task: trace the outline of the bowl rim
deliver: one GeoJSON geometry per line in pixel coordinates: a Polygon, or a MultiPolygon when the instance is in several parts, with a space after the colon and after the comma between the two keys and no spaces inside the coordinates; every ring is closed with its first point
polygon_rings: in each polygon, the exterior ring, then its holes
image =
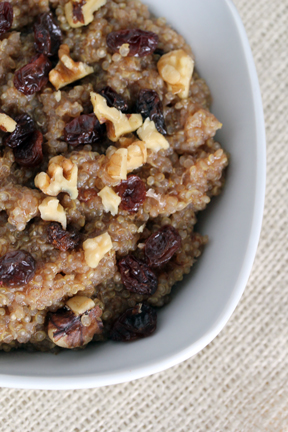
{"type": "Polygon", "coordinates": [[[232,0],[224,0],[231,13],[240,36],[251,84],[256,128],[256,147],[258,152],[255,191],[255,198],[251,228],[245,256],[240,276],[237,281],[234,292],[226,306],[221,316],[210,331],[206,332],[201,338],[184,349],[159,361],[155,361],[140,367],[135,366],[133,370],[122,372],[105,373],[100,376],[96,374],[78,374],[72,377],[51,376],[47,377],[28,375],[24,376],[8,374],[0,374],[0,382],[2,387],[30,389],[42,389],[59,390],[93,388],[127,382],[161,372],[190,358],[207,346],[222,330],[233,313],[246,287],[255,257],[260,236],[264,209],[266,181],[266,139],[264,115],[261,94],[256,68],[246,32],[239,14],[232,0]]]}

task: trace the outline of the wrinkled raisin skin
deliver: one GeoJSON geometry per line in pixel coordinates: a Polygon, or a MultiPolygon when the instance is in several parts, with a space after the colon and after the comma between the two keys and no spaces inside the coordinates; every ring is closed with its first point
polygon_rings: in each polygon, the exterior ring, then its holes
{"type": "Polygon", "coordinates": [[[123,180],[116,188],[116,192],[121,198],[120,208],[130,213],[134,213],[138,211],[141,205],[144,201],[146,197],[146,189],[145,184],[138,176],[134,175],[127,176],[127,180],[123,180]]]}
{"type": "Polygon", "coordinates": [[[26,95],[31,95],[41,90],[43,86],[47,85],[48,79],[48,75],[52,67],[51,63],[48,59],[44,54],[39,54],[32,59],[29,63],[21,68],[15,72],[14,79],[14,85],[16,89],[26,95]]]}
{"type": "Polygon", "coordinates": [[[4,140],[4,144],[10,147],[10,148],[14,148],[20,145],[30,136],[35,132],[35,124],[32,118],[27,114],[23,114],[15,118],[15,120],[17,124],[15,130],[7,136],[4,140]]]}
{"type": "Polygon", "coordinates": [[[110,49],[114,52],[119,52],[120,47],[124,44],[129,44],[130,50],[128,56],[133,57],[143,57],[153,53],[157,47],[159,39],[157,34],[139,29],[126,29],[123,30],[112,32],[107,35],[107,44],[110,49]]]}
{"type": "Polygon", "coordinates": [[[43,143],[43,136],[40,131],[36,130],[33,134],[26,139],[22,144],[12,150],[16,161],[21,167],[31,168],[35,167],[41,163],[43,159],[42,145],[43,143]]]}
{"type": "Polygon", "coordinates": [[[80,235],[78,231],[74,228],[72,228],[68,231],[63,230],[61,224],[56,222],[52,222],[48,227],[47,231],[48,237],[48,242],[54,246],[57,249],[64,252],[75,248],[79,244],[80,240],[80,235]]]}
{"type": "Polygon", "coordinates": [[[100,124],[97,118],[94,114],[90,114],[86,115],[84,114],[74,119],[64,127],[64,138],[66,142],[72,146],[75,146],[83,144],[92,144],[99,140],[103,134],[103,128],[100,124]]]}
{"type": "Polygon", "coordinates": [[[134,341],[140,339],[147,337],[151,335],[155,332],[157,325],[157,314],[155,310],[147,305],[143,304],[141,305],[136,305],[134,308],[128,309],[118,318],[114,324],[110,332],[110,338],[115,341],[128,342],[134,341]]]}
{"type": "Polygon", "coordinates": [[[0,4],[0,35],[5,33],[11,29],[13,21],[13,9],[12,5],[8,2],[3,2],[1,3],[0,4]]]}
{"type": "Polygon", "coordinates": [[[139,260],[131,255],[127,255],[118,262],[119,269],[121,274],[122,282],[129,291],[143,295],[153,295],[157,289],[158,285],[158,281],[157,277],[153,271],[143,262],[139,260]]]}
{"type": "Polygon", "coordinates": [[[47,12],[39,15],[35,24],[34,25],[34,34],[35,44],[34,44],[36,51],[43,54],[47,56],[51,56],[56,55],[60,46],[62,39],[62,35],[61,30],[54,20],[51,12],[47,12]]]}
{"type": "Polygon", "coordinates": [[[159,133],[166,135],[167,133],[163,112],[163,106],[158,94],[155,90],[144,89],[139,92],[136,104],[136,111],[142,115],[143,119],[150,118],[150,120],[154,121],[156,127],[159,133]]]}
{"type": "Polygon", "coordinates": [[[106,99],[108,107],[113,107],[120,111],[124,113],[128,113],[128,105],[124,99],[116,92],[111,88],[111,87],[107,86],[99,92],[106,99]]]}
{"type": "Polygon", "coordinates": [[[27,284],[33,277],[35,273],[36,263],[33,257],[28,252],[19,250],[20,251],[12,251],[5,254],[0,260],[0,282],[10,287],[15,287],[27,284]]]}
{"type": "Polygon", "coordinates": [[[175,228],[170,225],[165,225],[160,229],[149,237],[146,241],[145,246],[145,255],[147,259],[149,266],[154,267],[158,267],[166,263],[171,259],[174,254],[181,246],[181,238],[178,232],[175,228]]]}

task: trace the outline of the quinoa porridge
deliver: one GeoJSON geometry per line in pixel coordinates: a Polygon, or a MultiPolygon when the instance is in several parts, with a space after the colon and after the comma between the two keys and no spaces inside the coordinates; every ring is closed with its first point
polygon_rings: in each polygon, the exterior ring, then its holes
{"type": "Polygon", "coordinates": [[[164,18],[155,18],[139,0],[10,0],[0,4],[0,348],[6,351],[20,347],[45,351],[81,347],[92,341],[129,341],[151,335],[156,330],[157,310],[168,302],[172,287],[188,273],[207,242],[207,238],[194,231],[197,213],[206,208],[212,198],[221,192],[224,182],[223,173],[228,163],[227,155],[214,139],[215,133],[222,125],[209,110],[211,98],[208,87],[195,71],[193,54],[183,38],[167,24],[164,18]]]}

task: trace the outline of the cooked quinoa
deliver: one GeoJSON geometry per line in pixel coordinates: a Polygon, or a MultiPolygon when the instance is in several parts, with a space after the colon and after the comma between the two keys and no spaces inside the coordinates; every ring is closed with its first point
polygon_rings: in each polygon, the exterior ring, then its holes
{"type": "MultiPolygon", "coordinates": [[[[199,211],[204,210],[212,198],[221,192],[224,182],[223,171],[228,163],[227,155],[213,136],[221,125],[209,110],[211,99],[208,87],[194,69],[188,98],[182,99],[171,91],[160,75],[157,66],[160,56],[156,53],[139,58],[113,53],[106,43],[107,34],[123,29],[139,29],[157,34],[159,39],[157,48],[164,53],[182,49],[194,59],[191,49],[180,35],[166,23],[165,19],[152,16],[145,5],[137,0],[108,0],[94,15],[94,20],[86,26],[71,28],[65,16],[65,0],[8,0],[13,7],[13,22],[11,30],[0,36],[0,109],[12,118],[26,113],[34,120],[36,127],[43,135],[43,162],[35,167],[24,167],[15,162],[14,150],[3,143],[8,133],[0,132],[0,258],[11,251],[19,250],[29,252],[36,262],[35,275],[28,283],[13,287],[0,282],[0,348],[6,351],[20,347],[41,350],[55,350],[56,344],[49,338],[47,327],[50,314],[62,309],[69,298],[79,294],[95,300],[102,311],[103,328],[93,336],[94,341],[106,340],[115,321],[128,309],[143,304],[159,308],[169,302],[172,287],[186,275],[201,254],[208,238],[194,231],[199,211]],[[119,149],[139,140],[135,133],[126,134],[116,142],[110,142],[105,133],[101,139],[90,145],[70,146],[64,139],[64,126],[81,115],[93,113],[91,92],[98,94],[108,85],[124,99],[132,113],[137,96],[142,89],[151,89],[157,92],[162,102],[169,148],[156,151],[148,150],[147,163],[130,173],[138,176],[146,185],[146,198],[137,211],[131,214],[120,206],[115,216],[105,210],[98,193],[107,185],[116,192],[118,183],[107,174],[107,148],[113,146],[119,149]],[[93,67],[94,72],[81,79],[62,87],[58,92],[49,81],[40,91],[27,96],[14,87],[14,74],[35,56],[33,25],[39,14],[51,11],[62,32],[62,43],[68,46],[73,60],[93,67]],[[47,195],[33,183],[37,174],[47,172],[49,160],[59,154],[78,167],[77,185],[78,197],[73,200],[68,193],[60,192],[57,197],[66,214],[68,227],[80,232],[82,243],[71,250],[61,251],[48,240],[48,228],[52,221],[42,220],[39,207],[47,195]],[[131,254],[143,261],[146,240],[162,227],[171,224],[181,236],[181,246],[167,263],[154,269],[158,282],[157,290],[151,296],[134,292],[124,286],[118,264],[121,258],[131,254]],[[113,246],[94,269],[88,265],[83,246],[84,241],[98,236],[108,232],[113,246]]],[[[54,68],[59,60],[51,59],[54,68]]]]}

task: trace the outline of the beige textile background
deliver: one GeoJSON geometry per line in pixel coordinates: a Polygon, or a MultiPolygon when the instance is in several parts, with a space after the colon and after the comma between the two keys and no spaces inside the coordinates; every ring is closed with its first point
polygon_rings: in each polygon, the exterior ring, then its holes
{"type": "Polygon", "coordinates": [[[266,119],[268,172],[265,214],[260,244],[250,281],[240,303],[225,329],[208,347],[195,357],[169,370],[150,377],[129,383],[100,389],[69,391],[29,391],[0,388],[0,430],[7,432],[120,432],[124,431],[179,432],[224,432],[284,432],[288,431],[288,228],[287,222],[288,152],[288,0],[235,0],[247,30],[260,78],[266,119]]]}

